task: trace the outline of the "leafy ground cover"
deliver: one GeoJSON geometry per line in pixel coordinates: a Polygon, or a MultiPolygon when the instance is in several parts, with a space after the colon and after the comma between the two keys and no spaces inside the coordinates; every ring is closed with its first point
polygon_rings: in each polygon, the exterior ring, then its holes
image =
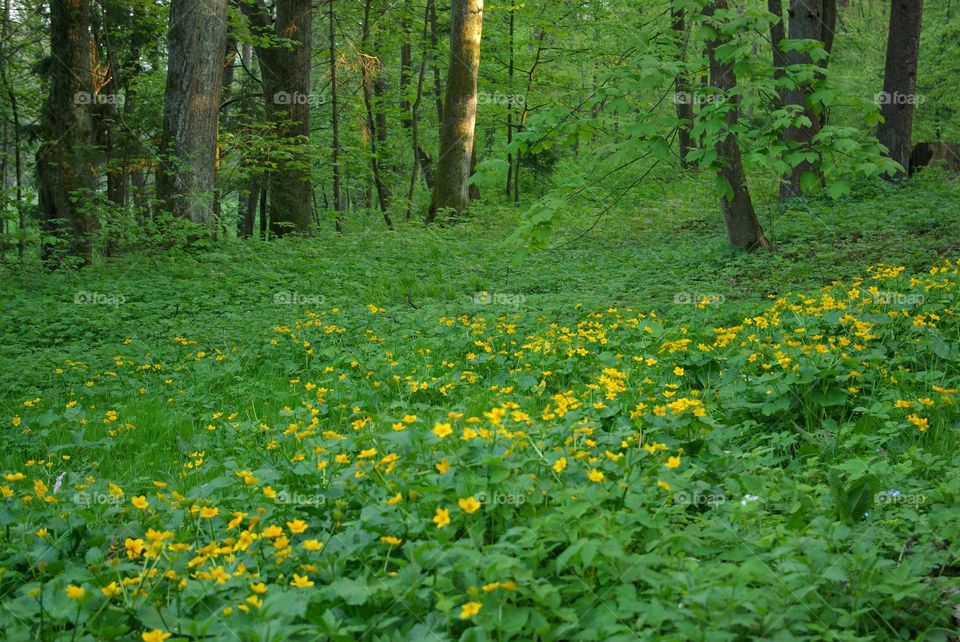
{"type": "Polygon", "coordinates": [[[498,640],[948,639],[956,634],[960,581],[960,458],[958,454],[960,244],[956,185],[880,188],[846,204],[804,202],[777,218],[778,255],[742,256],[723,251],[717,224],[696,210],[697,190],[662,194],[656,204],[625,213],[604,234],[549,253],[508,249],[509,213],[490,213],[460,227],[389,234],[353,229],[343,237],[136,257],[76,273],[6,275],[0,403],[4,423],[0,473],[0,626],[9,640],[169,639],[498,640]]]}

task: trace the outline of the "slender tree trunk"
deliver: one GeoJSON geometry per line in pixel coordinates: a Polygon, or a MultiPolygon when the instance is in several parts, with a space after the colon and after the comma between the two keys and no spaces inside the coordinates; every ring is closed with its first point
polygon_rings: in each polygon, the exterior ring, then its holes
{"type": "MultiPolygon", "coordinates": [[[[401,50],[401,91],[403,98],[401,102],[401,109],[404,115],[401,121],[401,125],[415,136],[416,140],[413,146],[413,164],[418,164],[428,188],[432,191],[433,185],[432,159],[428,152],[419,144],[419,119],[418,112],[422,99],[423,87],[428,53],[425,46],[417,80],[417,84],[415,105],[411,105],[408,97],[409,85],[413,77],[412,72],[412,46],[409,42],[410,35],[408,27],[407,32],[408,42],[404,44],[401,50]]],[[[427,27],[423,34],[421,42],[427,43],[429,36],[430,13],[433,0],[427,0],[425,19],[427,27]]],[[[416,167],[413,172],[415,183],[417,171],[416,167]]],[[[408,207],[408,219],[411,214],[408,207]]]]}
{"type": "MultiPolygon", "coordinates": [[[[544,43],[546,36],[546,31],[540,28],[537,38],[537,49],[535,54],[534,61],[531,66],[526,72],[527,80],[525,96],[529,96],[532,90],[535,74],[541,62],[544,49],[544,43]]],[[[518,149],[516,157],[514,183],[514,203],[519,205],[521,196],[521,170],[522,166],[523,152],[518,149]]],[[[518,123],[518,131],[524,131],[527,124],[530,112],[528,102],[524,99],[523,108],[518,123]]],[[[541,12],[541,20],[543,17],[543,12],[541,12]]],[[[599,113],[599,107],[595,115],[599,113]]]]}
{"type": "Polygon", "coordinates": [[[270,227],[269,225],[270,213],[268,209],[268,203],[269,191],[267,186],[259,186],[259,232],[261,240],[268,240],[270,227]]]}
{"type": "MultiPolygon", "coordinates": [[[[678,120],[680,121],[678,131],[680,167],[686,170],[689,166],[687,158],[689,152],[692,148],[692,143],[690,131],[692,127],[694,115],[693,101],[689,91],[687,78],[685,72],[681,71],[677,76],[675,83],[675,101],[678,120]]],[[[674,36],[677,43],[681,65],[685,63],[686,54],[686,36],[685,13],[681,10],[672,12],[674,36]]]]}
{"type": "Polygon", "coordinates": [[[334,0],[328,0],[329,55],[331,96],[332,124],[332,160],[333,182],[333,201],[334,209],[337,213],[336,224],[336,231],[341,234],[343,230],[343,212],[341,193],[341,182],[339,156],[340,152],[338,91],[337,82],[336,40],[335,25],[336,21],[334,0]]]}
{"type": "Polygon", "coordinates": [[[427,221],[433,221],[440,210],[449,210],[456,216],[465,212],[470,202],[469,180],[474,149],[477,108],[477,89],[483,17],[483,0],[453,0],[451,11],[451,44],[443,122],[437,168],[437,176],[427,221]]]}
{"type": "MultiPolygon", "coordinates": [[[[406,220],[411,220],[413,211],[418,165],[422,166],[427,184],[432,188],[433,184],[432,172],[429,155],[421,148],[419,140],[419,112],[423,97],[423,92],[427,59],[426,46],[424,50],[420,64],[415,101],[411,108],[411,131],[413,152],[415,157],[408,190],[406,220]]],[[[426,44],[429,31],[430,19],[429,6],[424,21],[424,28],[422,42],[426,44]]],[[[428,0],[428,4],[434,1],[428,0]]]]}
{"type": "MultiPolygon", "coordinates": [[[[272,124],[278,138],[283,144],[299,150],[299,155],[305,155],[310,141],[310,117],[313,31],[313,15],[312,0],[275,0],[275,17],[271,18],[269,10],[263,0],[259,0],[254,4],[242,4],[256,33],[286,40],[287,44],[274,46],[261,46],[257,49],[262,75],[267,118],[272,124]]],[[[269,175],[270,233],[278,237],[291,232],[310,234],[313,218],[313,189],[309,165],[298,157],[293,163],[283,163],[269,175]]]]}
{"type": "MultiPolygon", "coordinates": [[[[468,179],[477,173],[478,162],[478,154],[477,150],[478,146],[475,139],[471,155],[470,170],[470,175],[468,179]]],[[[480,200],[481,196],[479,185],[474,182],[469,184],[468,191],[470,202],[480,200]]]]}
{"type": "MultiPolygon", "coordinates": [[[[509,52],[508,67],[509,89],[511,93],[514,89],[514,82],[516,63],[515,55],[516,17],[517,6],[513,4],[510,8],[509,13],[509,31],[508,46],[509,52]]],[[[512,100],[508,103],[507,118],[507,146],[509,150],[513,142],[513,123],[515,106],[512,100]]],[[[512,152],[508,151],[508,167],[506,183],[506,195],[509,200],[511,196],[513,188],[513,156],[512,152]]]]}
{"type": "MultiPolygon", "coordinates": [[[[25,242],[23,233],[25,226],[25,210],[23,204],[22,146],[21,141],[21,127],[19,105],[17,96],[8,76],[6,58],[4,57],[3,63],[0,67],[0,79],[3,83],[10,103],[13,134],[16,202],[18,229],[18,259],[22,262],[24,256],[25,242]]],[[[11,9],[10,0],[4,0],[4,11],[3,36],[5,43],[8,39],[10,32],[11,9]]]]}
{"type": "Polygon", "coordinates": [[[90,107],[94,94],[92,71],[91,5],[89,0],[50,0],[52,66],[50,70],[50,92],[43,111],[42,140],[36,158],[41,226],[46,237],[42,242],[42,255],[45,261],[52,262],[57,258],[57,241],[67,244],[67,253],[89,263],[92,259],[92,237],[99,225],[97,218],[84,205],[98,188],[93,149],[95,141],[90,107]]]}
{"type": "MultiPolygon", "coordinates": [[[[105,11],[103,24],[97,24],[95,30],[94,52],[100,52],[102,42],[105,47],[105,63],[94,60],[95,89],[101,100],[94,110],[97,141],[106,155],[107,200],[122,209],[126,205],[128,176],[122,161],[125,144],[120,120],[119,95],[122,79],[114,44],[110,39],[111,31],[114,27],[112,20],[113,16],[111,11],[105,11]]],[[[112,237],[108,242],[108,254],[114,240],[112,237]]]]}
{"type": "Polygon", "coordinates": [[[887,149],[890,158],[900,164],[904,171],[899,171],[895,176],[902,177],[909,168],[913,119],[916,97],[916,77],[919,54],[923,4],[923,0],[892,0],[891,8],[881,111],[884,121],[878,128],[878,139],[887,149]]]}
{"type": "Polygon", "coordinates": [[[438,117],[439,127],[442,133],[444,115],[443,96],[443,88],[441,75],[441,71],[439,65],[439,27],[436,6],[436,0],[428,0],[428,7],[431,23],[431,41],[433,53],[432,59],[433,63],[434,87],[435,100],[438,117]]]}
{"type": "Polygon", "coordinates": [[[379,61],[375,56],[368,56],[365,52],[369,44],[370,30],[370,12],[373,0],[366,0],[364,7],[363,34],[362,39],[361,83],[367,120],[367,126],[369,133],[371,157],[371,170],[378,197],[379,205],[387,227],[392,229],[393,225],[389,214],[390,202],[390,194],[382,176],[379,154],[380,150],[380,144],[384,142],[379,128],[385,126],[385,122],[380,122],[375,116],[372,102],[371,89],[377,85],[376,75],[380,74],[379,61]]]}
{"type": "Polygon", "coordinates": [[[168,73],[164,107],[164,124],[161,148],[164,155],[157,177],[157,197],[176,216],[189,219],[198,224],[211,225],[215,213],[216,161],[219,126],[220,93],[224,67],[223,62],[227,33],[227,0],[172,0],[170,13],[168,73]]]}
{"type": "MultiPolygon", "coordinates": [[[[737,82],[732,61],[720,59],[717,50],[728,42],[729,38],[718,32],[717,39],[706,42],[710,71],[710,82],[713,87],[722,90],[732,104],[726,115],[726,133],[717,146],[717,153],[721,163],[721,174],[729,185],[731,193],[720,197],[730,243],[736,247],[746,250],[752,250],[759,246],[769,249],[770,245],[763,233],[755,213],[747,183],[738,141],[733,131],[739,117],[739,111],[736,107],[740,99],[733,94],[737,82]]],[[[727,0],[715,0],[715,5],[704,12],[708,15],[727,9],[727,0]]]]}
{"type": "MultiPolygon", "coordinates": [[[[798,106],[802,114],[810,121],[810,125],[795,125],[784,130],[783,139],[789,149],[798,152],[810,151],[813,139],[821,130],[822,126],[821,115],[806,103],[811,89],[809,82],[803,82],[789,89],[785,94],[785,104],[798,106]]],[[[806,39],[819,40],[823,34],[823,0],[791,0],[789,14],[789,39],[794,40],[806,39]]],[[[790,175],[782,181],[780,194],[782,200],[803,194],[801,180],[804,175],[815,171],[814,165],[804,159],[792,169],[790,175]]],[[[787,65],[813,64],[810,55],[801,51],[792,51],[787,53],[787,65]]]]}
{"type": "Polygon", "coordinates": [[[405,13],[403,17],[402,31],[403,39],[400,49],[400,96],[401,126],[405,129],[411,128],[411,103],[409,97],[409,91],[413,79],[412,42],[412,32],[410,24],[411,18],[409,13],[405,13]]]}

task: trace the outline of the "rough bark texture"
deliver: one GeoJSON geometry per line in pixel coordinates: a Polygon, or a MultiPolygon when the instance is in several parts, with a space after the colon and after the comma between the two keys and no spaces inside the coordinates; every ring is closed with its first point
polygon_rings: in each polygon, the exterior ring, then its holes
{"type": "MultiPolygon", "coordinates": [[[[811,126],[796,126],[788,128],[784,133],[783,139],[793,150],[806,150],[811,147],[812,139],[821,131],[822,125],[820,114],[805,104],[810,90],[809,82],[801,82],[785,93],[785,104],[799,106],[802,112],[811,122],[811,126]]],[[[789,39],[794,40],[820,40],[823,35],[823,0],[791,0],[789,12],[789,39]]],[[[814,167],[809,161],[803,161],[794,167],[791,173],[781,184],[781,200],[802,194],[801,177],[808,172],[814,171],[814,167]]],[[[809,54],[801,51],[792,51],[787,54],[787,65],[813,64],[809,54]]]]}
{"type": "Polygon", "coordinates": [[[904,171],[897,172],[897,176],[903,176],[910,164],[912,128],[916,94],[916,78],[919,53],[923,0],[892,0],[891,9],[881,110],[884,121],[878,128],[878,139],[888,150],[889,157],[901,165],[904,171]]]}
{"type": "Polygon", "coordinates": [[[433,221],[440,210],[449,210],[455,215],[462,214],[469,205],[470,199],[468,180],[471,174],[471,161],[473,156],[478,97],[477,88],[483,17],[483,0],[452,0],[451,15],[451,48],[444,105],[444,115],[433,197],[427,219],[433,221]]]}
{"type": "MultiPolygon", "coordinates": [[[[713,87],[724,91],[731,106],[726,115],[726,124],[727,134],[717,145],[717,153],[721,163],[721,172],[732,190],[732,198],[720,197],[730,243],[736,247],[746,250],[752,250],[758,247],[770,248],[756,216],[747,184],[737,137],[730,131],[736,124],[739,117],[737,106],[739,99],[730,92],[736,87],[736,78],[732,62],[718,59],[717,49],[725,43],[725,37],[721,34],[717,40],[707,41],[707,48],[710,70],[710,82],[713,87]]],[[[709,9],[723,10],[727,8],[726,0],[716,0],[715,5],[709,9]]],[[[708,10],[708,15],[712,15],[713,11],[708,10]]]]}
{"type": "MultiPolygon", "coordinates": [[[[262,0],[254,5],[242,5],[256,32],[289,41],[293,46],[256,47],[262,75],[267,118],[274,125],[277,136],[287,144],[304,144],[309,142],[313,32],[313,10],[311,0],[275,0],[275,15],[272,19],[262,0]]],[[[295,163],[272,173],[269,178],[270,233],[277,235],[293,232],[306,234],[310,232],[313,219],[313,189],[308,161],[299,158],[295,163]]]]}
{"type": "Polygon", "coordinates": [[[42,142],[36,156],[41,227],[46,237],[42,245],[43,258],[49,262],[57,257],[61,244],[65,245],[67,253],[89,263],[92,257],[92,235],[98,227],[97,218],[82,205],[97,187],[94,152],[94,130],[90,107],[94,94],[92,71],[91,5],[89,0],[52,0],[50,4],[51,16],[51,41],[50,92],[43,111],[42,142]]]}
{"type": "Polygon", "coordinates": [[[227,0],[172,0],[168,36],[169,68],[165,95],[163,136],[161,146],[164,158],[158,171],[157,188],[158,199],[176,216],[189,219],[198,224],[211,224],[215,213],[214,205],[220,100],[227,29],[227,0]]]}

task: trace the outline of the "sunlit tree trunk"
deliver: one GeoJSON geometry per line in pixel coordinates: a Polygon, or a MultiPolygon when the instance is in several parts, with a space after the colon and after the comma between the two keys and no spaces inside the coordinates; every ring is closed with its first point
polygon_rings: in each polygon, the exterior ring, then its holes
{"type": "Polygon", "coordinates": [[[220,94],[224,69],[224,56],[227,34],[227,0],[172,0],[168,36],[169,61],[164,107],[164,122],[161,149],[163,156],[157,178],[157,198],[176,216],[189,219],[198,224],[211,224],[215,213],[214,200],[216,184],[217,143],[219,127],[220,94]]]}
{"type": "Polygon", "coordinates": [[[94,97],[92,70],[91,4],[89,0],[51,0],[50,5],[50,44],[52,63],[49,74],[50,90],[43,112],[42,123],[42,140],[36,156],[39,206],[43,233],[42,254],[46,261],[54,260],[61,249],[85,262],[92,260],[92,236],[98,226],[98,220],[86,205],[98,184],[94,154],[94,130],[90,107],[94,97]]]}
{"type": "MultiPolygon", "coordinates": [[[[878,140],[887,148],[890,158],[900,164],[906,171],[909,167],[913,119],[915,105],[916,79],[920,42],[923,0],[892,0],[881,110],[884,121],[878,128],[878,140]]],[[[905,175],[902,170],[897,176],[905,175]]]]}
{"type": "Polygon", "coordinates": [[[483,0],[452,0],[451,15],[451,40],[443,123],[433,197],[427,218],[428,222],[435,219],[439,211],[446,210],[456,216],[463,213],[470,203],[469,183],[474,147],[477,110],[477,87],[483,19],[483,0]]]}

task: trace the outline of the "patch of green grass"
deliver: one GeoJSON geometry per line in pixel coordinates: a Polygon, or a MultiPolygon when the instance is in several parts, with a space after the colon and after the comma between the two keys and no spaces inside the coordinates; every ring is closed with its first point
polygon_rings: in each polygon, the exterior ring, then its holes
{"type": "MultiPolygon", "coordinates": [[[[0,465],[0,625],[10,639],[134,639],[154,629],[189,638],[448,639],[476,640],[681,639],[708,639],[947,639],[957,600],[960,532],[958,267],[943,260],[960,256],[957,187],[930,175],[905,186],[869,186],[848,202],[800,201],[766,219],[777,253],[745,255],[727,250],[717,213],[702,206],[707,185],[664,183],[607,218],[597,232],[559,250],[537,252],[507,246],[517,212],[490,208],[457,226],[379,231],[356,221],[343,237],[225,244],[204,252],[122,258],[78,272],[9,273],[4,281],[5,324],[0,332],[0,417],[5,425],[0,465]],[[75,304],[76,295],[106,301],[117,305],[75,304]],[[84,588],[83,598],[71,599],[67,585],[84,588]]],[[[557,241],[579,235],[584,220],[571,216],[557,241]]]]}

